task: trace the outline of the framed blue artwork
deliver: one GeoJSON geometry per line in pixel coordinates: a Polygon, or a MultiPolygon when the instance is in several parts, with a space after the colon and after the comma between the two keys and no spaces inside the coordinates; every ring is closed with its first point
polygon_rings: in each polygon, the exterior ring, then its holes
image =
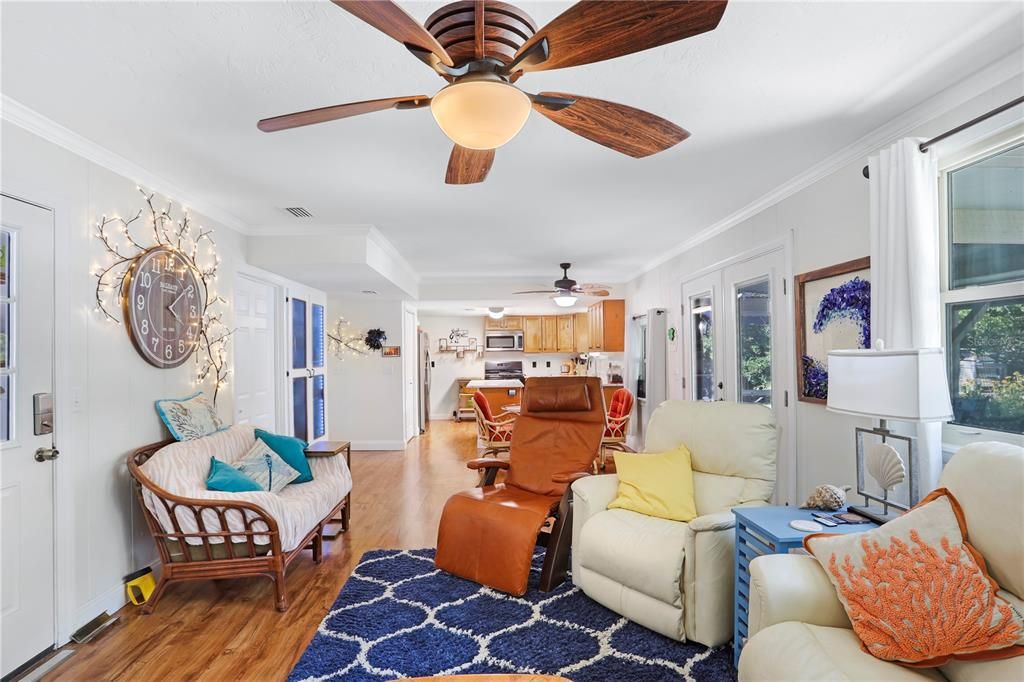
{"type": "Polygon", "coordinates": [[[871,341],[870,314],[870,258],[865,257],[795,276],[797,373],[798,377],[798,399],[807,402],[826,403],[828,394],[827,354],[833,350],[869,348],[871,341]]]}

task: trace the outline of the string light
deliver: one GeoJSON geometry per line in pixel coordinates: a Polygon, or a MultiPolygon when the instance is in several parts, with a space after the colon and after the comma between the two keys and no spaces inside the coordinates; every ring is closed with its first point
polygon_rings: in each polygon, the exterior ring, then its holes
{"type": "Polygon", "coordinates": [[[183,208],[183,219],[175,221],[171,217],[173,203],[169,201],[165,209],[157,210],[153,203],[154,193],[148,193],[137,184],[136,189],[143,197],[145,204],[132,219],[125,220],[118,216],[108,217],[104,214],[96,224],[96,236],[107,252],[108,265],[96,267],[94,275],[97,279],[95,294],[96,302],[95,309],[108,323],[121,324],[116,314],[124,293],[125,282],[130,266],[138,256],[151,248],[160,246],[176,249],[186,262],[186,267],[197,275],[204,289],[203,304],[198,331],[198,351],[195,356],[197,366],[192,385],[199,385],[210,379],[213,385],[213,402],[216,403],[219,390],[228,384],[226,380],[230,373],[226,361],[228,340],[235,331],[224,324],[222,307],[228,301],[212,291],[212,281],[216,279],[220,259],[216,252],[212,231],[201,226],[194,228],[187,209],[183,208]],[[143,222],[151,229],[153,244],[146,246],[132,234],[132,224],[143,219],[143,213],[149,211],[143,222]],[[204,260],[212,259],[212,265],[199,262],[200,244],[203,240],[209,243],[209,248],[204,260]],[[121,234],[115,238],[108,229],[111,225],[121,234]]]}

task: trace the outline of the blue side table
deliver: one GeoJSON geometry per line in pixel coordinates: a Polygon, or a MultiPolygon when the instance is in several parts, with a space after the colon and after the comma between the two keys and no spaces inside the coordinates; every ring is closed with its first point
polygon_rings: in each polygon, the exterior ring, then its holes
{"type": "MultiPolygon", "coordinates": [[[[765,507],[739,507],[732,510],[736,518],[735,567],[734,660],[734,665],[738,665],[740,654],[748,633],[748,621],[750,584],[749,563],[758,556],[769,554],[783,554],[802,547],[803,539],[808,533],[794,529],[788,524],[795,519],[813,521],[812,510],[804,510],[790,506],[769,506],[765,507]]],[[[834,527],[824,527],[822,532],[833,533],[853,533],[862,532],[878,527],[875,523],[841,524],[834,527]]]]}

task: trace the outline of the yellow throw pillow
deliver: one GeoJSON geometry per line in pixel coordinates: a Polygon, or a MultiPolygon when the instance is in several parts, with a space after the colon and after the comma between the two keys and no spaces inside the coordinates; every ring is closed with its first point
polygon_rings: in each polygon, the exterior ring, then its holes
{"type": "Polygon", "coordinates": [[[690,452],[684,445],[675,450],[658,454],[636,453],[615,453],[614,458],[619,481],[617,497],[609,504],[609,508],[625,509],[646,515],[677,521],[688,522],[697,516],[696,510],[690,452]]]}

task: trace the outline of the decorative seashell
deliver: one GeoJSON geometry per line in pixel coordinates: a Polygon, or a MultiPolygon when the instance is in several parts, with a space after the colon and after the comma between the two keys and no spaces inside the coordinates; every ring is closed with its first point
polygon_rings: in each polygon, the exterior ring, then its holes
{"type": "Polygon", "coordinates": [[[850,490],[850,486],[839,487],[834,485],[826,484],[817,486],[812,494],[804,504],[802,508],[811,508],[832,511],[842,508],[846,503],[846,491],[850,490]]]}
{"type": "Polygon", "coordinates": [[[890,491],[906,479],[906,469],[901,456],[896,449],[885,443],[875,443],[868,448],[865,459],[866,470],[884,491],[890,491]]]}

